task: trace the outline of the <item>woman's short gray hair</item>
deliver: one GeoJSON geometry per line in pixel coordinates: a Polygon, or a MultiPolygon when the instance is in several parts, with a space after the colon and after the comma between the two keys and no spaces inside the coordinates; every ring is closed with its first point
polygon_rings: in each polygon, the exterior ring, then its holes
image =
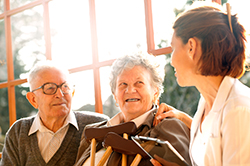
{"type": "Polygon", "coordinates": [[[135,66],[141,66],[147,69],[151,75],[152,80],[151,85],[152,87],[160,89],[159,90],[159,96],[157,97],[160,97],[160,95],[163,91],[163,83],[165,74],[164,69],[157,60],[155,56],[147,54],[148,53],[140,53],[142,52],[131,55],[126,55],[119,58],[112,64],[110,76],[110,85],[113,95],[116,89],[116,85],[117,77],[125,70],[131,69],[135,66]]]}

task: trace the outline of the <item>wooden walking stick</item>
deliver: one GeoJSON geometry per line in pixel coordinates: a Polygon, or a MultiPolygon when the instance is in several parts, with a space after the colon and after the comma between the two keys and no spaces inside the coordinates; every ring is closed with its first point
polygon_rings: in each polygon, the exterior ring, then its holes
{"type": "Polygon", "coordinates": [[[142,158],[143,157],[139,154],[137,154],[130,166],[137,166],[140,162],[142,158]]]}
{"type": "MultiPolygon", "coordinates": [[[[122,166],[127,166],[127,155],[126,154],[122,154],[122,166]]],[[[123,136],[124,139],[128,139],[128,134],[124,133],[123,136]]]]}
{"type": "Polygon", "coordinates": [[[97,165],[98,166],[103,166],[104,165],[106,161],[109,157],[112,152],[112,148],[110,145],[105,152],[101,159],[97,165]]]}
{"type": "MultiPolygon", "coordinates": [[[[130,166],[137,166],[140,162],[142,158],[143,157],[139,154],[137,154],[130,166]]],[[[153,147],[153,146],[149,144],[148,143],[148,146],[146,142],[143,143],[142,142],[140,146],[144,148],[146,152],[149,152],[153,147]]],[[[150,157],[152,157],[151,155],[150,157]]]]}
{"type": "Polygon", "coordinates": [[[95,159],[96,145],[96,140],[94,137],[91,141],[91,148],[90,161],[91,161],[90,166],[95,166],[95,159]]]}

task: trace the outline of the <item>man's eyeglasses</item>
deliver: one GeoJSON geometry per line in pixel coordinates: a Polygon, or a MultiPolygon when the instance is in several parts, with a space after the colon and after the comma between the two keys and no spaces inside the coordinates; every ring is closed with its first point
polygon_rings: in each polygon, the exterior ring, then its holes
{"type": "Polygon", "coordinates": [[[41,86],[40,87],[33,90],[31,91],[33,92],[37,90],[42,89],[44,94],[48,95],[52,95],[56,93],[59,87],[63,93],[66,94],[70,93],[70,92],[72,88],[70,88],[69,84],[66,82],[65,82],[60,85],[58,85],[54,83],[49,82],[47,83],[46,83],[41,86]]]}

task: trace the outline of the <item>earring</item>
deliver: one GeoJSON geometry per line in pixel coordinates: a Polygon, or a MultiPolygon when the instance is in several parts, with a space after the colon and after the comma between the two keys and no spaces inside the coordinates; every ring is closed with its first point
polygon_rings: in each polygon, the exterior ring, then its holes
{"type": "Polygon", "coordinates": [[[156,104],[155,105],[155,101],[153,101],[152,104],[152,108],[154,108],[156,104]]]}
{"type": "Polygon", "coordinates": [[[118,103],[116,102],[115,101],[115,106],[118,107],[119,107],[118,103]]]}

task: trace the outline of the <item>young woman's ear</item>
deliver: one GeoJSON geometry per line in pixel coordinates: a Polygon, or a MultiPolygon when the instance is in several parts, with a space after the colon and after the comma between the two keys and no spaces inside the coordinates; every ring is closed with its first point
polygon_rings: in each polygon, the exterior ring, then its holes
{"type": "Polygon", "coordinates": [[[26,97],[27,99],[34,108],[37,109],[38,108],[38,104],[37,103],[35,94],[31,92],[27,92],[26,97]]]}
{"type": "Polygon", "coordinates": [[[197,42],[194,38],[190,38],[188,41],[188,53],[191,59],[194,59],[195,57],[196,50],[197,46],[197,42]]]}
{"type": "Polygon", "coordinates": [[[198,38],[194,37],[195,38],[190,38],[188,41],[188,46],[189,50],[188,51],[189,57],[193,60],[197,61],[201,55],[202,54],[201,43],[201,42],[198,38]]]}

